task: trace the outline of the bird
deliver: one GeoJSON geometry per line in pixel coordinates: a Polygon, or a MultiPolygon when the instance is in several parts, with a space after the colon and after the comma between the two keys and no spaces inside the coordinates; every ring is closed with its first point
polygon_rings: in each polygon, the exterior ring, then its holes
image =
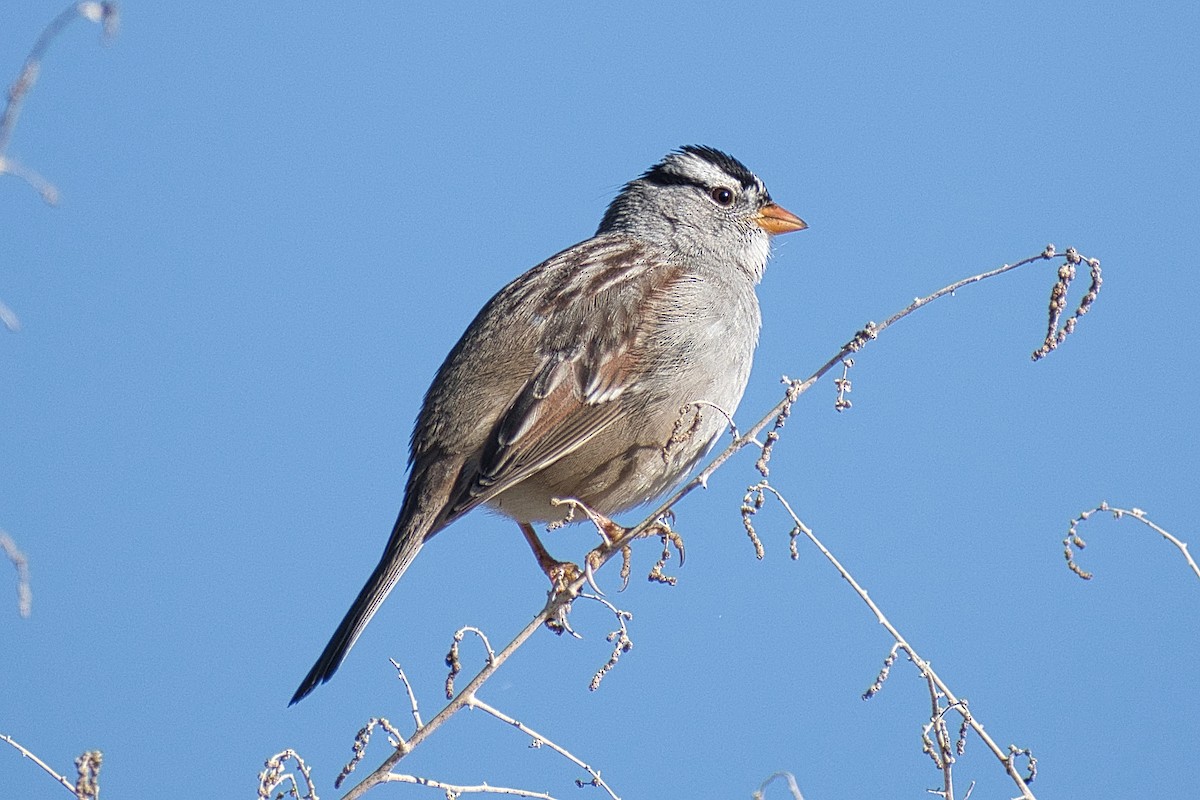
{"type": "Polygon", "coordinates": [[[331,677],[427,540],[473,509],[483,505],[516,521],[546,575],[563,566],[542,545],[532,524],[564,519],[564,509],[552,501],[569,498],[606,518],[660,497],[687,477],[727,428],[747,385],[762,319],[755,287],[762,279],[775,235],[806,229],[806,222],[773,201],[763,182],[735,157],[709,146],[687,145],[672,151],[621,189],[610,203],[594,236],[551,257],[510,282],[485,304],[445,359],[427,391],[410,440],[408,477],[400,510],[380,560],[289,704],[294,705],[331,677]],[[721,413],[702,413],[710,405],[721,413]]]}

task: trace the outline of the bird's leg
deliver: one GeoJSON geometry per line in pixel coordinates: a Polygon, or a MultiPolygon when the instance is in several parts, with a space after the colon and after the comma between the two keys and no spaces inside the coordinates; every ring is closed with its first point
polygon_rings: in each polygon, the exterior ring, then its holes
{"type": "Polygon", "coordinates": [[[578,566],[571,562],[565,562],[556,560],[544,546],[533,527],[527,523],[518,524],[540,567],[554,585],[555,591],[561,591],[567,587],[582,574],[578,566]]]}
{"type": "MultiPolygon", "coordinates": [[[[542,570],[548,577],[552,585],[551,590],[556,597],[567,595],[573,583],[583,574],[578,566],[571,562],[562,562],[554,558],[544,546],[533,527],[527,523],[518,523],[523,534],[542,570]]],[[[567,633],[579,638],[569,625],[568,618],[573,597],[569,596],[559,604],[554,616],[546,621],[545,625],[558,634],[567,633]]]]}

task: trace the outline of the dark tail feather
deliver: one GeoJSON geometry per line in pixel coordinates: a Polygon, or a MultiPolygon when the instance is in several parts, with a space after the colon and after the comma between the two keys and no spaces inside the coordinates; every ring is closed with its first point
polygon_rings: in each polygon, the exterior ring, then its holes
{"type": "Polygon", "coordinates": [[[425,537],[408,532],[407,536],[401,534],[401,524],[399,519],[383,556],[316,662],[296,691],[289,704],[293,705],[308,695],[319,685],[332,677],[366,626],[421,548],[425,537]]]}

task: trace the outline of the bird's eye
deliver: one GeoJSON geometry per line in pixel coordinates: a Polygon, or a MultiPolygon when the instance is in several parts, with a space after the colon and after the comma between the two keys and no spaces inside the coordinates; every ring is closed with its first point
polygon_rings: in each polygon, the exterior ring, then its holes
{"type": "Polygon", "coordinates": [[[710,197],[719,205],[725,207],[731,205],[734,199],[734,193],[729,189],[725,187],[714,187],[710,192],[710,197]]]}

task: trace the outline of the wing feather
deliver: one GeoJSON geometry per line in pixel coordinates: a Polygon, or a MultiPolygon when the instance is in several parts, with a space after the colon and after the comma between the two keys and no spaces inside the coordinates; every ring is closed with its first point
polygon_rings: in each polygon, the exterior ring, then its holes
{"type": "Polygon", "coordinates": [[[455,518],[488,501],[580,448],[639,404],[630,389],[638,380],[636,345],[649,324],[647,309],[657,306],[679,271],[632,240],[593,239],[583,245],[597,248],[581,261],[568,258],[570,250],[538,268],[564,270],[559,280],[516,281],[496,298],[505,313],[531,315],[543,322],[535,343],[536,366],[500,413],[476,459],[468,461],[448,505],[448,518],[455,518]]]}

